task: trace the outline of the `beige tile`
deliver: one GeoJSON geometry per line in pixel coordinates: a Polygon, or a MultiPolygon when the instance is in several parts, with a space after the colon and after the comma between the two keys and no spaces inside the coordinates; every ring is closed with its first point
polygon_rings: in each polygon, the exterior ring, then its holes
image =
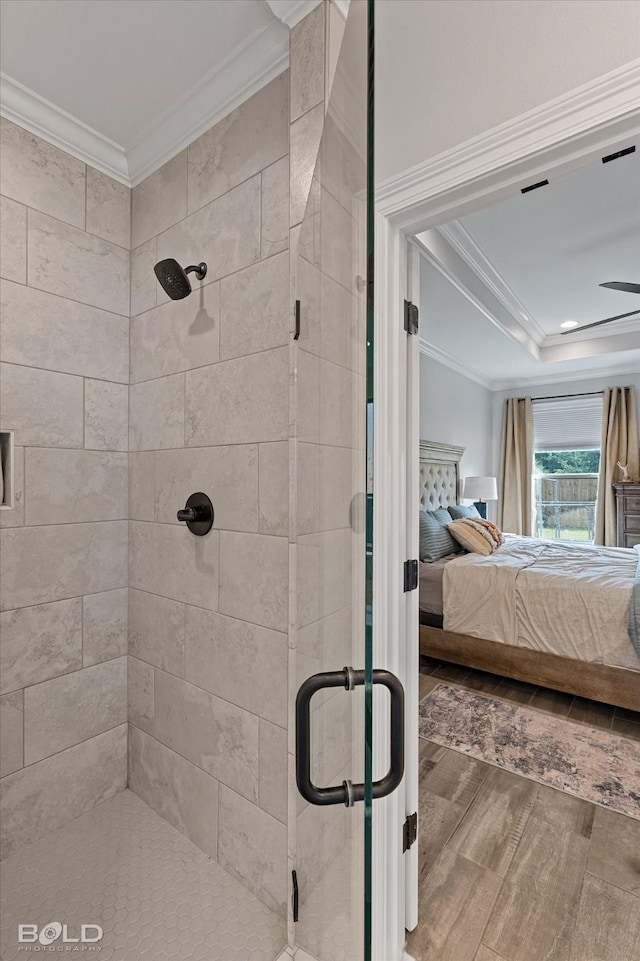
{"type": "Polygon", "coordinates": [[[287,251],[239,271],[221,281],[221,293],[220,358],[224,360],[287,345],[289,340],[289,299],[288,290],[289,256],[287,251]]]}
{"type": "Polygon", "coordinates": [[[352,521],[352,506],[358,490],[357,465],[362,458],[361,453],[347,448],[299,443],[298,448],[297,483],[298,505],[297,532],[303,534],[349,527],[352,521]]]}
{"type": "Polygon", "coordinates": [[[0,376],[1,406],[0,417],[4,428],[16,430],[15,444],[33,446],[79,448],[83,446],[83,382],[81,378],[53,372],[8,364],[2,364],[0,376]]]}
{"type": "Polygon", "coordinates": [[[28,284],[33,287],[125,316],[129,316],[130,254],[127,250],[31,209],[28,214],[28,284]]]}
{"type": "Polygon", "coordinates": [[[262,171],[261,255],[264,259],[289,248],[289,159],[288,155],[278,161],[262,171]]]}
{"type": "MultiPolygon", "coordinates": [[[[295,826],[298,848],[296,863],[300,889],[304,891],[314,887],[317,881],[348,843],[347,836],[348,812],[341,806],[318,807],[307,805],[297,816],[295,826]]],[[[345,777],[349,777],[349,772],[345,772],[345,777]]]]}
{"type": "Polygon", "coordinates": [[[322,359],[301,349],[299,353],[298,376],[300,402],[297,411],[299,441],[348,448],[362,447],[360,435],[362,431],[361,419],[356,417],[362,384],[356,375],[344,367],[322,359]]]}
{"type": "Polygon", "coordinates": [[[26,452],[26,483],[29,496],[26,511],[26,521],[28,525],[57,524],[107,520],[128,519],[127,493],[127,453],[81,450],[61,450],[42,448],[29,448],[26,452]]]}
{"type": "Polygon", "coordinates": [[[25,502],[24,479],[25,447],[14,446],[14,467],[12,483],[11,509],[0,511],[0,528],[20,527],[24,525],[24,508],[25,502]]]}
{"type": "Polygon", "coordinates": [[[258,453],[256,445],[237,445],[211,448],[197,448],[166,451],[158,451],[155,455],[155,498],[156,520],[166,523],[179,524],[175,512],[184,506],[189,495],[197,491],[203,491],[212,499],[214,510],[214,525],[217,530],[235,530],[258,531],[258,453]]]}
{"type": "Polygon", "coordinates": [[[83,666],[88,666],[126,655],[128,646],[127,629],[127,609],[128,593],[126,587],[117,590],[88,595],[83,598],[83,666]]]}
{"type": "Polygon", "coordinates": [[[22,768],[23,764],[23,691],[18,691],[0,696],[0,777],[4,777],[22,768]]]}
{"type": "Polygon", "coordinates": [[[129,745],[129,787],[152,808],[214,860],[217,856],[218,799],[218,782],[198,768],[135,727],[131,727],[129,745]]]}
{"type": "Polygon", "coordinates": [[[289,535],[289,446],[287,441],[259,445],[259,529],[261,533],[285,536],[289,535]]]}
{"type": "Polygon", "coordinates": [[[187,151],[185,150],[169,161],[132,189],[132,217],[131,246],[135,249],[156,235],[184,218],[186,213],[187,163],[187,151]]]}
{"type": "Polygon", "coordinates": [[[157,739],[206,772],[251,800],[258,801],[258,718],[251,714],[195,686],[156,669],[154,685],[154,726],[157,739]]]}
{"type": "Polygon", "coordinates": [[[128,451],[128,420],[129,390],[126,385],[94,380],[85,380],[85,448],[95,450],[128,451]]]}
{"type": "Polygon", "coordinates": [[[154,271],[154,267],[157,261],[156,250],[156,237],[153,238],[131,251],[131,317],[135,316],[156,306],[158,284],[154,271]]]}
{"type": "Polygon", "coordinates": [[[285,71],[261,89],[197,139],[188,148],[188,200],[189,212],[196,210],[225,193],[280,158],[288,152],[288,71],[285,71]]]}
{"type": "Polygon", "coordinates": [[[121,657],[26,688],[25,694],[24,712],[25,718],[25,764],[32,764],[124,723],[127,719],[126,657],[121,657]]]}
{"type": "Polygon", "coordinates": [[[127,249],[130,249],[131,219],[131,189],[90,166],[87,165],[86,230],[90,233],[127,249]]]}
{"type": "Polygon", "coordinates": [[[126,786],[127,727],[122,725],[52,757],[8,776],[0,782],[0,794],[3,812],[1,850],[2,858],[23,845],[33,841],[111,797],[126,786]]]}
{"type": "Polygon", "coordinates": [[[185,674],[186,679],[218,696],[284,727],[287,722],[287,682],[288,648],[287,635],[199,608],[186,607],[185,674]]]}
{"type": "Polygon", "coordinates": [[[640,957],[640,913],[638,900],[629,893],[586,874],[576,923],[566,955],[569,961],[625,961],[640,957]]]}
{"type": "Polygon", "coordinates": [[[22,284],[26,284],[27,246],[27,212],[26,207],[6,197],[0,197],[0,275],[4,278],[22,284]]]}
{"type": "Polygon", "coordinates": [[[290,117],[292,121],[324,99],[325,44],[325,4],[321,4],[291,29],[290,49],[291,97],[290,117]]]}
{"type": "Polygon", "coordinates": [[[158,236],[157,247],[158,261],[171,256],[184,266],[205,262],[208,267],[206,282],[210,283],[260,259],[260,208],[261,178],[258,174],[197,211],[158,236]]]}
{"type": "Polygon", "coordinates": [[[597,806],[595,816],[587,865],[587,871],[601,879],[626,890],[638,897],[640,893],[640,821],[597,806]]]}
{"type": "Polygon", "coordinates": [[[134,725],[150,734],[153,734],[154,708],[154,669],[152,665],[129,655],[127,671],[128,713],[129,723],[134,725]]]}
{"type": "Polygon", "coordinates": [[[0,332],[0,352],[5,362],[124,383],[128,383],[129,355],[129,323],[127,319],[102,310],[17,284],[3,282],[0,286],[0,309],[2,313],[2,328],[0,332]]]}
{"type": "Polygon", "coordinates": [[[481,944],[475,956],[474,961],[505,961],[493,951],[481,944]]]}
{"type": "Polygon", "coordinates": [[[189,603],[211,610],[216,610],[218,606],[218,533],[215,529],[203,537],[194,537],[183,524],[179,526],[140,522],[130,522],[129,570],[129,587],[189,603]]]}
{"type": "Polygon", "coordinates": [[[1,610],[7,610],[124,587],[127,576],[127,521],[108,522],[11,529],[0,531],[0,586],[1,610]]]}
{"type": "Polygon", "coordinates": [[[286,827],[256,806],[221,784],[219,802],[219,822],[218,861],[272,909],[283,915],[286,910],[287,888],[287,842],[286,827]]]}
{"type": "Polygon", "coordinates": [[[298,540],[297,561],[297,606],[298,626],[302,627],[342,609],[350,604],[354,595],[355,577],[352,540],[354,536],[350,528],[300,536],[298,540]]]}
{"type": "Polygon", "coordinates": [[[262,809],[284,824],[287,824],[287,795],[288,775],[287,771],[288,759],[286,730],[261,719],[260,724],[259,755],[259,804],[262,809]]]}
{"type": "Polygon", "coordinates": [[[128,456],[129,478],[129,518],[135,520],[142,520],[153,521],[155,511],[154,504],[155,500],[154,477],[154,452],[130,452],[128,456]]]}
{"type": "Polygon", "coordinates": [[[320,254],[323,272],[339,283],[348,291],[354,292],[360,265],[355,245],[356,228],[353,219],[347,210],[323,187],[321,194],[321,206],[322,228],[320,239],[320,254]]]}
{"type": "Polygon", "coordinates": [[[220,569],[219,612],[280,631],[287,631],[288,597],[288,542],[286,538],[234,532],[220,531],[220,569]]]}
{"type": "Polygon", "coordinates": [[[322,274],[316,266],[301,257],[298,267],[300,280],[299,295],[304,307],[302,315],[300,345],[304,350],[342,366],[350,366],[352,358],[351,330],[353,322],[353,305],[352,298],[344,288],[329,276],[322,274]]]}
{"type": "Polygon", "coordinates": [[[214,283],[196,289],[190,297],[177,301],[170,301],[133,319],[131,325],[131,382],[135,383],[214,363],[219,359],[220,305],[220,284],[214,283]]]}
{"type": "Polygon", "coordinates": [[[1,692],[13,691],[79,669],[82,665],[82,614],[81,597],[3,612],[0,616],[1,692]]]}
{"type": "Polygon", "coordinates": [[[0,154],[0,193],[75,226],[84,228],[85,218],[85,164],[54,146],[3,118],[0,123],[2,146],[0,154]]]}
{"type": "Polygon", "coordinates": [[[130,389],[130,416],[129,445],[131,450],[154,450],[164,448],[182,447],[184,440],[184,398],[185,390],[183,373],[133,385],[130,389]]]}
{"type": "Polygon", "coordinates": [[[290,207],[289,220],[291,226],[300,223],[305,216],[312,180],[318,157],[324,121],[324,105],[321,103],[291,124],[290,183],[290,207]]]}
{"type": "Polygon", "coordinates": [[[198,446],[262,442],[286,440],[288,436],[289,392],[288,388],[289,370],[289,353],[286,347],[219,363],[214,366],[188,372],[186,378],[185,440],[187,445],[198,446]]]}
{"type": "Polygon", "coordinates": [[[185,610],[182,604],[164,597],[135,590],[129,590],[129,652],[137,658],[156,666],[167,672],[180,676],[184,676],[184,654],[185,610]]]}

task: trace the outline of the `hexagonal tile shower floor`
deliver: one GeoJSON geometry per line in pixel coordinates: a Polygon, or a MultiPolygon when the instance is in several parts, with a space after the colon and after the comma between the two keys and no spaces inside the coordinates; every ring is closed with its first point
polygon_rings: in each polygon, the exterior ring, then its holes
{"type": "MultiPolygon", "coordinates": [[[[69,937],[77,937],[80,923],[101,925],[104,930],[100,951],[73,952],[75,956],[96,957],[103,961],[259,961],[275,961],[286,940],[285,923],[235,879],[127,789],[91,811],[8,857],[0,867],[2,883],[2,936],[0,955],[3,961],[30,957],[29,944],[18,945],[18,924],[67,924],[69,937]]],[[[59,939],[54,947],[65,950],[59,939]]]]}

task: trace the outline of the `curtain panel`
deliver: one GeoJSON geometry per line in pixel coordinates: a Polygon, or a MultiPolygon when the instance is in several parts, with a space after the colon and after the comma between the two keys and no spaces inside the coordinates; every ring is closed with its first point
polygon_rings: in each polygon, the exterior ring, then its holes
{"type": "Polygon", "coordinates": [[[506,532],[528,536],[532,535],[533,511],[533,467],[534,453],[533,430],[533,411],[531,397],[506,399],[505,404],[502,436],[500,468],[499,527],[506,532]]]}
{"type": "Polygon", "coordinates": [[[640,475],[639,454],[639,441],[635,390],[633,386],[608,388],[604,392],[602,437],[600,466],[596,507],[595,536],[595,543],[607,546],[617,546],[617,523],[615,494],[613,484],[620,480],[622,475],[618,462],[626,466],[633,481],[637,481],[640,475]]]}

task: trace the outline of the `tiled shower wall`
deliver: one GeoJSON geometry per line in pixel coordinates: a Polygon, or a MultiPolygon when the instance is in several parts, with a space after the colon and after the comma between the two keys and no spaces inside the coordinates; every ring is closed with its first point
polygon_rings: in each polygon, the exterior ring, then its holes
{"type": "Polygon", "coordinates": [[[129,786],[280,914],[285,914],[287,892],[288,455],[289,353],[289,74],[287,70],[133,190],[130,439],[129,664],[129,786]],[[207,276],[187,300],[169,302],[153,276],[153,263],[168,256],[186,264],[207,263],[207,276]],[[175,517],[192,491],[208,493],[215,509],[215,527],[205,538],[194,537],[175,517]]]}
{"type": "Polygon", "coordinates": [[[130,190],[6,120],[2,120],[0,162],[1,230],[0,428],[15,430],[15,509],[0,511],[0,701],[2,744],[2,855],[38,837],[115,793],[126,784],[127,525],[127,461],[130,190]]]}

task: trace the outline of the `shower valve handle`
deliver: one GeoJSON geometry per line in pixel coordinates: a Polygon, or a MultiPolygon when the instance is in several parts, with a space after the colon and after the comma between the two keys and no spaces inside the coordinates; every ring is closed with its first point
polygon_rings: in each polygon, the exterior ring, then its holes
{"type": "Polygon", "coordinates": [[[177,519],[181,522],[192,522],[200,518],[197,516],[203,512],[201,507],[199,511],[195,508],[185,508],[177,511],[177,519]]]}
{"type": "Polygon", "coordinates": [[[195,535],[200,536],[207,534],[211,529],[213,525],[214,515],[214,511],[212,503],[209,497],[205,494],[201,492],[197,492],[189,496],[186,503],[185,508],[177,511],[177,519],[181,522],[185,522],[189,530],[195,535]]]}

